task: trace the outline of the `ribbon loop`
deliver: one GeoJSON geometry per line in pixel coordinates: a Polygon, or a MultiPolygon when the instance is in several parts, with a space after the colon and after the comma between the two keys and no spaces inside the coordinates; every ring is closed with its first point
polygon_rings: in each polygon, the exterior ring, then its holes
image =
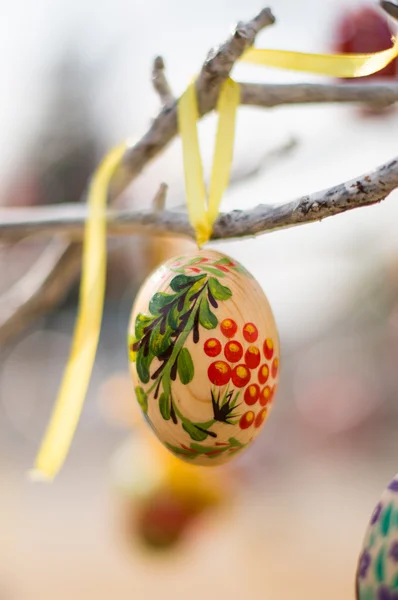
{"type": "Polygon", "coordinates": [[[197,128],[198,114],[195,83],[191,83],[178,102],[178,125],[182,141],[186,198],[190,222],[195,231],[198,246],[200,247],[210,239],[213,225],[218,215],[219,208],[224,191],[228,185],[233,154],[236,111],[240,101],[240,92],[239,85],[231,79],[227,79],[221,88],[217,108],[219,115],[215,149],[210,184],[208,203],[206,197],[206,188],[204,183],[197,128]]]}

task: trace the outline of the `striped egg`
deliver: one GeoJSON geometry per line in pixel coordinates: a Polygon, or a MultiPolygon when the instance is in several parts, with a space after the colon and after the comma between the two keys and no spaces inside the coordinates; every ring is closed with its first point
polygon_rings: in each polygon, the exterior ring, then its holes
{"type": "Polygon", "coordinates": [[[372,514],[365,537],[357,568],[356,582],[357,600],[398,600],[398,473],[382,495],[372,514]]]}

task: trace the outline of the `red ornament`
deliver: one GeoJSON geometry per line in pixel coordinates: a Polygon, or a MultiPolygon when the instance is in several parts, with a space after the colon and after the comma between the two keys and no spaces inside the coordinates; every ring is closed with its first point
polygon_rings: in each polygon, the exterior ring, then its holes
{"type": "Polygon", "coordinates": [[[272,358],[274,351],[274,347],[273,342],[271,338],[267,338],[264,342],[263,347],[263,351],[266,359],[269,360],[272,358]]]}
{"type": "Polygon", "coordinates": [[[259,349],[256,346],[252,345],[247,348],[247,349],[245,353],[245,362],[247,366],[251,369],[254,369],[258,367],[260,363],[261,358],[259,349]]]}
{"type": "Polygon", "coordinates": [[[240,342],[234,341],[230,341],[225,345],[224,352],[225,356],[228,361],[233,363],[238,362],[242,358],[243,352],[243,348],[240,342]]]}
{"type": "Polygon", "coordinates": [[[221,386],[226,385],[229,381],[231,377],[231,368],[226,362],[222,361],[215,361],[209,366],[208,371],[208,375],[209,379],[213,384],[217,386],[221,386]]]}
{"type": "Polygon", "coordinates": [[[234,337],[234,336],[237,331],[237,325],[235,321],[231,319],[227,318],[228,319],[225,319],[221,322],[220,327],[222,332],[225,337],[230,338],[234,337]]]}
{"type": "Polygon", "coordinates": [[[220,341],[215,338],[209,338],[204,344],[204,350],[207,356],[214,357],[218,356],[220,354],[222,347],[220,341]]]}
{"type": "Polygon", "coordinates": [[[260,383],[260,384],[264,384],[268,380],[269,374],[269,369],[267,365],[265,364],[263,364],[260,368],[258,372],[258,379],[260,383]]]}
{"type": "Polygon", "coordinates": [[[266,418],[268,412],[267,408],[263,408],[257,415],[255,421],[255,427],[258,428],[263,424],[266,418]]]}
{"type": "Polygon", "coordinates": [[[271,402],[272,398],[272,392],[269,386],[265,386],[261,392],[260,399],[260,403],[263,407],[267,405],[271,402]]]}
{"type": "MultiPolygon", "coordinates": [[[[392,36],[396,33],[390,25],[390,21],[386,15],[381,11],[371,6],[363,6],[346,11],[337,22],[335,38],[333,42],[334,51],[341,54],[352,53],[372,53],[388,49],[392,44],[392,36]]],[[[360,79],[366,80],[383,77],[391,78],[397,76],[397,59],[395,59],[382,70],[374,74],[360,79]]],[[[357,82],[361,80],[354,80],[357,82]]]]}
{"type": "Polygon", "coordinates": [[[256,326],[252,323],[246,323],[244,326],[243,331],[243,335],[246,341],[253,343],[257,340],[258,336],[258,331],[256,326]]]}
{"type": "Polygon", "coordinates": [[[245,413],[244,414],[240,420],[239,425],[241,429],[246,429],[250,427],[253,423],[255,416],[253,411],[249,411],[245,413]]]}
{"type": "Polygon", "coordinates": [[[273,363],[272,361],[271,373],[273,378],[275,378],[277,375],[279,366],[279,362],[278,358],[274,358],[273,363]]]}
{"type": "Polygon", "coordinates": [[[249,369],[243,364],[238,364],[234,369],[232,373],[232,382],[237,388],[241,388],[246,386],[249,382],[251,377],[249,369]]]}
{"type": "Polygon", "coordinates": [[[250,384],[246,389],[244,395],[244,399],[246,404],[250,405],[254,405],[257,401],[260,395],[260,388],[258,384],[250,384]]]}

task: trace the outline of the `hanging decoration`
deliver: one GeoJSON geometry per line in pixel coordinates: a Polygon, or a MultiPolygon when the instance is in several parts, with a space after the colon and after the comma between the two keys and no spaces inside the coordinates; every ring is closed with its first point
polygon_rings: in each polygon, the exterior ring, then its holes
{"type": "Polygon", "coordinates": [[[395,600],[398,596],[398,473],[383,493],[372,514],[365,537],[357,568],[356,583],[357,600],[395,600]]]}
{"type": "MultiPolygon", "coordinates": [[[[237,454],[253,440],[269,414],[279,375],[279,346],[276,328],[269,304],[259,285],[241,265],[226,256],[210,251],[199,251],[167,262],[144,284],[133,309],[128,341],[131,361],[131,369],[138,401],[159,439],[176,455],[195,464],[219,464],[237,454]]],[[[109,153],[94,175],[88,198],[89,209],[84,239],[80,303],[72,349],[52,418],[38,455],[33,473],[36,478],[53,479],[64,462],[78,421],[93,366],[101,324],[106,270],[106,239],[105,208],[110,180],[123,159],[125,145],[109,153]]],[[[229,178],[232,159],[236,110],[239,103],[239,84],[228,78],[221,87],[217,108],[219,119],[213,167],[207,199],[197,134],[198,109],[194,82],[189,86],[178,102],[178,124],[182,142],[188,213],[199,248],[209,240],[229,178]]],[[[397,39],[391,48],[377,53],[353,55],[323,55],[250,48],[240,60],[266,66],[347,78],[362,77],[383,69],[398,53],[397,39]]]]}

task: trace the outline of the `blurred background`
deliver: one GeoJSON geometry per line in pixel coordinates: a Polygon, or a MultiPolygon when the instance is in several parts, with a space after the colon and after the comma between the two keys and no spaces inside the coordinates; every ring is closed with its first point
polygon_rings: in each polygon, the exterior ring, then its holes
{"type": "MultiPolygon", "coordinates": [[[[136,420],[125,345],[127,323],[136,292],[145,277],[158,263],[190,246],[188,242],[137,237],[109,239],[109,270],[105,313],[98,354],[83,415],[65,468],[52,485],[31,484],[26,477],[47,423],[67,359],[76,312],[77,285],[69,292],[61,306],[0,349],[0,600],[128,599],[133,598],[186,600],[226,598],[319,599],[353,598],[356,563],[368,518],[382,490],[398,469],[398,371],[398,193],[394,193],[386,202],[322,222],[251,239],[211,245],[241,261],[261,283],[271,303],[279,327],[282,350],[282,377],[273,413],[257,443],[230,466],[217,471],[223,479],[200,472],[205,491],[194,509],[185,498],[181,504],[158,491],[167,487],[165,458],[136,420]]],[[[208,50],[225,39],[235,22],[252,18],[262,7],[257,0],[203,1],[151,0],[68,0],[0,0],[0,68],[3,90],[0,96],[0,206],[25,206],[79,202],[92,170],[109,147],[127,137],[139,139],[160,107],[150,82],[153,57],[163,54],[171,87],[177,96],[197,72],[208,50]]],[[[269,110],[241,107],[238,115],[233,184],[224,197],[222,209],[249,208],[261,202],[283,202],[352,178],[395,156],[398,122],[395,109],[372,114],[350,106],[292,106],[269,110]],[[294,139],[290,152],[274,153],[294,139]],[[255,176],[245,177],[255,167],[261,167],[255,176]]],[[[278,0],[272,7],[278,23],[260,34],[256,45],[316,52],[378,50],[390,45],[378,23],[359,36],[358,45],[341,46],[343,38],[354,36],[367,3],[357,0],[278,0]],[[348,15],[353,31],[341,24],[348,15]]],[[[168,207],[184,204],[181,146],[177,139],[124,194],[118,205],[147,207],[162,181],[169,183],[168,207]]],[[[49,241],[38,238],[0,247],[0,294],[23,275],[49,241]]],[[[239,81],[279,82],[316,81],[320,78],[240,64],[232,75],[239,81]]],[[[199,126],[206,169],[210,170],[216,121],[211,115],[199,126]]],[[[395,64],[384,76],[396,78],[395,64]]]]}

